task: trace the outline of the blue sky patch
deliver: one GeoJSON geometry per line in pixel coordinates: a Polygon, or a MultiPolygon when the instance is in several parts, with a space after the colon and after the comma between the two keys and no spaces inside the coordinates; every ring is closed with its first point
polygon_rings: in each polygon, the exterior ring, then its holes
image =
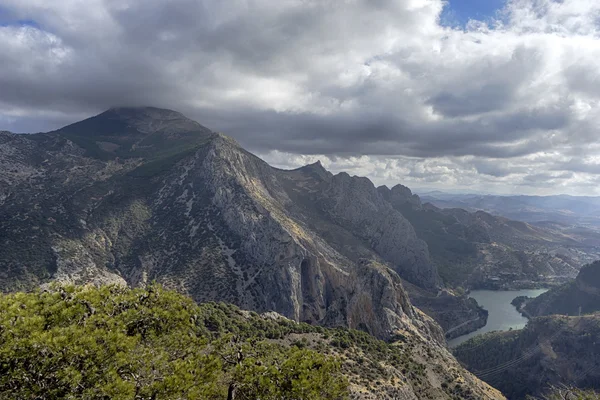
{"type": "Polygon", "coordinates": [[[29,26],[37,28],[40,28],[39,24],[36,21],[28,19],[20,19],[16,18],[14,14],[8,9],[0,5],[0,26],[29,26]]]}
{"type": "Polygon", "coordinates": [[[443,25],[457,27],[464,27],[470,19],[485,21],[495,17],[497,12],[503,8],[507,0],[448,0],[446,5],[444,8],[441,19],[443,25]]]}

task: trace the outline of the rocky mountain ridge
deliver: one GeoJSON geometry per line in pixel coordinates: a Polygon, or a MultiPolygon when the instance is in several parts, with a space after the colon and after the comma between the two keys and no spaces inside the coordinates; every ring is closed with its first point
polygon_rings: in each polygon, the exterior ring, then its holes
{"type": "MultiPolygon", "coordinates": [[[[376,188],[370,180],[342,173],[334,175],[317,163],[290,171],[273,168],[238,145],[233,139],[212,131],[174,111],[151,108],[117,108],[52,132],[32,135],[0,133],[0,289],[6,291],[25,289],[54,280],[76,283],[114,283],[140,285],[155,279],[200,301],[221,300],[259,311],[274,310],[294,320],[364,329],[382,338],[415,317],[422,326],[434,326],[412,309],[411,302],[427,312],[452,337],[484,325],[487,315],[465,297],[444,288],[438,270],[452,286],[488,280],[493,271],[504,268],[490,249],[497,248],[494,218],[484,213],[472,215],[460,210],[440,210],[422,201],[403,185],[376,188]],[[484,272],[472,269],[484,256],[492,260],[484,272]]],[[[441,336],[434,328],[431,335],[441,336]]]]}
{"type": "MultiPolygon", "coordinates": [[[[444,331],[458,334],[485,324],[483,312],[453,291],[440,291],[443,284],[438,269],[450,284],[468,286],[479,279],[488,280],[492,271],[468,271],[468,278],[454,281],[447,277],[460,276],[462,265],[475,266],[483,256],[496,260],[493,254],[495,224],[485,224],[486,213],[473,215],[459,210],[440,210],[423,203],[404,186],[376,188],[367,178],[352,177],[344,173],[333,175],[317,163],[291,171],[275,169],[240,147],[232,138],[214,132],[174,111],[151,108],[117,108],[53,132],[33,135],[0,134],[0,195],[2,222],[0,226],[0,285],[3,291],[21,289],[53,280],[76,283],[103,282],[137,285],[156,279],[199,300],[222,300],[260,311],[275,310],[296,320],[361,327],[383,337],[401,320],[413,314],[406,295],[442,325],[444,331]],[[466,245],[467,256],[445,257],[466,245]],[[384,322],[367,314],[386,315],[384,322]],[[359,293],[381,293],[374,298],[359,293]]],[[[486,264],[500,270],[498,260],[486,264]]]]}
{"type": "Polygon", "coordinates": [[[381,338],[388,337],[399,329],[411,329],[443,343],[442,333],[433,321],[412,306],[399,276],[435,293],[440,282],[434,266],[429,262],[426,244],[418,239],[410,223],[390,206],[367,179],[340,174],[333,176],[317,164],[292,171],[277,170],[240,147],[234,140],[211,131],[171,110],[145,109],[115,109],[53,132],[33,135],[1,134],[0,145],[0,288],[4,291],[27,289],[53,280],[72,283],[117,283],[135,286],[156,280],[199,301],[222,300],[256,311],[276,311],[294,320],[333,326],[341,325],[362,329],[381,338]]]}

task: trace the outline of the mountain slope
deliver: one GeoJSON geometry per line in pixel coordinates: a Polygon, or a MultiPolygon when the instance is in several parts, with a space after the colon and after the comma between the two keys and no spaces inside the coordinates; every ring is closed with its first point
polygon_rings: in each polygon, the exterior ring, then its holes
{"type": "Polygon", "coordinates": [[[107,160],[119,157],[143,157],[147,159],[163,157],[181,152],[192,147],[201,141],[210,137],[212,133],[209,129],[175,111],[148,107],[139,108],[113,108],[101,114],[67,126],[51,133],[68,139],[84,149],[86,156],[107,160]]]}
{"type": "Polygon", "coordinates": [[[515,299],[519,310],[529,317],[557,314],[566,315],[575,315],[592,313],[600,310],[600,261],[582,267],[577,277],[574,281],[561,285],[552,289],[533,299],[523,298],[515,299]]]}
{"type": "Polygon", "coordinates": [[[492,332],[472,339],[460,345],[454,352],[459,361],[478,377],[499,389],[510,399],[525,399],[527,395],[539,396],[563,385],[600,390],[600,345],[597,341],[600,331],[600,316],[596,314],[579,317],[553,316],[532,318],[524,329],[504,332],[492,332]]]}
{"type": "Polygon", "coordinates": [[[105,286],[101,288],[61,286],[42,292],[0,295],[0,367],[0,397],[4,399],[37,398],[104,398],[135,399],[170,398],[193,399],[257,398],[266,399],[296,398],[307,399],[462,399],[502,399],[501,394],[465,371],[445,349],[409,332],[403,331],[392,344],[381,341],[363,332],[344,329],[328,329],[294,322],[274,313],[260,315],[223,303],[196,304],[189,298],[150,284],[146,289],[128,289],[117,286],[105,286]]]}
{"type": "Polygon", "coordinates": [[[47,134],[21,135],[3,133],[0,138],[0,176],[0,288],[4,291],[30,288],[53,280],[76,283],[118,283],[136,286],[157,280],[199,301],[220,300],[262,312],[273,310],[297,321],[361,328],[379,337],[388,337],[399,329],[418,329],[424,334],[442,341],[438,326],[412,307],[397,272],[420,287],[436,290],[438,280],[435,268],[429,261],[426,245],[418,239],[409,222],[385,202],[368,180],[341,175],[333,176],[317,168],[292,171],[275,170],[225,136],[214,133],[170,110],[144,109],[114,109],[87,120],[47,134]]]}
{"type": "Polygon", "coordinates": [[[429,203],[423,204],[418,196],[413,194],[408,188],[399,185],[391,189],[384,187],[378,188],[389,200],[413,225],[419,238],[423,239],[428,245],[432,261],[436,266],[442,279],[453,286],[461,286],[467,288],[510,288],[531,286],[541,281],[549,281],[574,277],[581,265],[594,259],[600,250],[582,237],[573,235],[560,230],[537,226],[492,215],[483,211],[470,212],[459,208],[439,208],[429,203]]]}

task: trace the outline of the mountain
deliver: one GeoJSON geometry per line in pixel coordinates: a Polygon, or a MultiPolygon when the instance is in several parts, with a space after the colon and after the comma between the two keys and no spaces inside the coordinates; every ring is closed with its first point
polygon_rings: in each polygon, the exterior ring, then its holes
{"type": "Polygon", "coordinates": [[[484,211],[509,218],[534,224],[556,223],[562,225],[564,229],[576,227],[584,228],[584,232],[595,238],[594,242],[598,247],[598,236],[591,233],[600,231],[600,197],[559,195],[549,196],[527,196],[523,195],[513,196],[488,195],[480,194],[454,194],[437,191],[423,194],[423,200],[442,208],[461,208],[471,211],[484,211]]]}
{"type": "MultiPolygon", "coordinates": [[[[329,173],[318,163],[291,171],[275,169],[239,146],[232,138],[211,131],[173,111],[150,108],[117,108],[53,132],[31,135],[0,133],[0,291],[26,290],[53,281],[75,283],[113,283],[140,286],[155,280],[199,301],[225,301],[258,312],[275,311],[295,321],[362,329],[380,338],[390,337],[397,330],[417,327],[442,343],[440,327],[412,306],[403,282],[436,299],[441,283],[435,266],[431,263],[426,243],[418,238],[411,223],[389,203],[368,179],[329,173]]],[[[448,293],[443,304],[470,319],[480,311],[462,297],[448,293]]],[[[465,321],[440,319],[446,331],[465,321]]],[[[429,307],[431,316],[438,317],[445,311],[429,307]]]]}
{"type": "Polygon", "coordinates": [[[554,288],[533,299],[527,298],[517,298],[515,303],[523,314],[529,317],[557,314],[566,315],[575,315],[592,313],[600,311],[600,261],[597,261],[581,268],[580,272],[575,280],[554,288]]]}
{"type": "Polygon", "coordinates": [[[113,108],[101,114],[70,125],[51,133],[68,139],[85,149],[84,155],[105,160],[114,159],[118,157],[133,158],[139,157],[148,158],[161,158],[193,148],[200,142],[210,138],[212,131],[207,128],[175,111],[150,107],[140,108],[113,108]]]}
{"type": "MultiPolygon", "coordinates": [[[[297,345],[340,357],[355,398],[477,398],[502,396],[461,368],[446,348],[442,329],[434,320],[412,305],[407,287],[420,296],[439,300],[427,311],[442,322],[448,331],[480,311],[463,297],[444,290],[426,243],[418,238],[411,223],[391,205],[368,179],[329,173],[318,163],[290,171],[275,169],[239,146],[232,138],[211,131],[173,111],[150,108],[118,108],[52,132],[30,135],[0,133],[0,291],[7,292],[26,291],[41,286],[45,291],[14,295],[18,301],[28,299],[25,308],[7,307],[24,317],[37,308],[32,305],[43,299],[75,315],[71,325],[52,326],[57,320],[18,324],[19,329],[85,329],[90,312],[99,318],[107,306],[118,308],[106,312],[117,324],[123,311],[133,327],[165,333],[164,317],[172,315],[181,323],[197,323],[211,308],[206,301],[223,301],[264,315],[260,316],[223,305],[218,318],[208,318],[205,328],[222,330],[224,334],[243,334],[252,326],[259,332],[286,331],[285,335],[270,338],[277,345],[297,345]],[[150,294],[137,291],[121,303],[123,293],[109,294],[103,301],[99,294],[55,294],[53,283],[152,287],[153,280],[190,297],[204,308],[187,318],[174,302],[157,304],[139,318],[135,317],[150,294]],[[442,318],[447,307],[453,309],[453,319],[442,318]],[[359,329],[325,330],[321,326],[359,329]],[[144,328],[150,317],[154,323],[144,328]]],[[[25,351],[25,361],[36,364],[37,353],[25,351]]],[[[22,332],[21,336],[37,340],[47,336],[22,332]]],[[[32,313],[44,317],[47,311],[32,313]]],[[[164,337],[163,347],[171,339],[164,337]]]]}
{"type": "MultiPolygon", "coordinates": [[[[319,162],[293,170],[277,170],[241,147],[235,140],[210,130],[174,111],[152,108],[114,108],[96,116],[52,132],[29,135],[0,132],[0,292],[26,291],[38,287],[52,291],[52,281],[64,284],[113,284],[143,289],[155,281],[200,303],[220,301],[260,313],[276,313],[308,330],[338,327],[353,329],[352,340],[381,349],[384,342],[370,342],[369,334],[399,346],[421,365],[434,365],[435,371],[418,367],[390,371],[382,395],[393,393],[393,384],[410,383],[404,398],[418,398],[424,393],[433,398],[441,392],[460,398],[480,398],[486,387],[462,370],[445,348],[444,336],[451,338],[483,326],[488,315],[459,288],[500,287],[510,284],[536,285],[557,275],[576,276],[579,261],[593,257],[595,247],[555,227],[527,224],[484,212],[439,208],[423,201],[404,186],[376,187],[366,178],[328,172],[319,162]],[[412,386],[426,381],[423,392],[412,386]]],[[[367,363],[370,369],[357,372],[375,380],[374,369],[388,370],[395,359],[382,359],[374,367],[366,357],[348,363],[367,363]]],[[[349,339],[344,336],[335,340],[343,348],[349,339]]],[[[393,348],[381,350],[391,358],[393,348]]],[[[353,354],[367,354],[365,348],[353,354]]]]}
{"type": "MultiPolygon", "coordinates": [[[[556,388],[571,386],[587,389],[600,389],[600,346],[597,339],[600,334],[600,315],[593,314],[579,317],[557,316],[559,315],[532,318],[524,329],[501,332],[492,332],[472,339],[460,345],[454,352],[459,361],[478,377],[499,389],[510,399],[525,399],[528,395],[540,397],[556,388]]],[[[579,397],[558,397],[562,398],[581,398],[579,397]]]]}
{"type": "MultiPolygon", "coordinates": [[[[427,243],[432,261],[436,266],[443,281],[455,287],[460,286],[467,288],[501,288],[506,289],[535,286],[541,282],[550,283],[575,277],[581,265],[593,261],[600,253],[600,249],[588,234],[579,229],[578,236],[563,229],[556,229],[555,224],[535,225],[498,216],[479,210],[470,211],[460,208],[440,208],[430,203],[424,203],[418,195],[412,193],[407,187],[397,188],[395,194],[390,191],[390,201],[412,224],[418,236],[427,243]]],[[[390,190],[382,187],[380,192],[385,193],[390,190]]]]}
{"type": "Polygon", "coordinates": [[[589,247],[581,247],[577,239],[548,229],[478,212],[472,213],[459,209],[441,209],[426,203],[402,185],[376,188],[367,178],[352,177],[345,173],[333,175],[318,162],[292,171],[273,168],[238,145],[233,139],[212,131],[174,111],[146,108],[116,108],[53,132],[30,135],[0,134],[0,290],[9,291],[30,288],[53,280],[76,283],[117,283],[137,286],[155,280],[201,301],[220,300],[262,312],[274,310],[292,319],[331,326],[342,325],[362,329],[383,338],[412,318],[424,326],[430,324],[412,309],[411,302],[436,320],[450,339],[484,325],[488,314],[454,288],[525,286],[557,276],[575,276],[581,261],[591,257],[589,247]]]}

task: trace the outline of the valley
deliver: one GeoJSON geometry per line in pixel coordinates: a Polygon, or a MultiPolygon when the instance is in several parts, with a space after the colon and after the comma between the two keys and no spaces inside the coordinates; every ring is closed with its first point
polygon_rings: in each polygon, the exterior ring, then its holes
{"type": "Polygon", "coordinates": [[[126,0],[0,0],[0,400],[600,400],[600,118],[600,0],[126,0]]]}
{"type": "Polygon", "coordinates": [[[453,351],[456,356],[474,374],[499,389],[510,398],[523,398],[527,395],[539,396],[548,392],[551,386],[573,386],[598,390],[599,372],[597,339],[599,334],[600,308],[600,262],[596,262],[583,267],[574,281],[553,288],[543,293],[529,293],[515,298],[512,303],[516,308],[513,312],[519,311],[522,315],[521,319],[529,321],[520,329],[499,331],[477,336],[460,344],[453,351]]]}
{"type": "MultiPolygon", "coordinates": [[[[275,169],[225,135],[209,129],[175,111],[148,107],[114,109],[54,131],[29,135],[0,132],[0,290],[6,293],[56,290],[54,285],[143,288],[155,283],[192,298],[196,303],[222,302],[268,316],[270,312],[311,329],[352,329],[352,340],[378,340],[391,346],[410,345],[401,352],[413,362],[429,363],[433,370],[389,370],[388,360],[380,360],[381,392],[363,382],[355,390],[356,398],[372,398],[377,393],[394,393],[398,381],[407,384],[405,398],[483,398],[503,397],[462,368],[447,349],[447,339],[451,347],[485,331],[523,327],[524,322],[507,297],[538,295],[545,285],[559,286],[577,275],[582,264],[600,257],[597,245],[585,231],[577,236],[549,225],[520,222],[483,211],[436,207],[402,185],[376,187],[368,178],[327,171],[319,161],[293,170],[275,169]],[[445,368],[453,372],[442,377],[445,368]]],[[[464,346],[484,339],[478,336],[457,348],[457,356],[474,372],[492,367],[464,356],[464,346]]],[[[497,333],[502,338],[517,334],[512,331],[497,333]]],[[[495,351],[495,340],[485,350],[495,351]]],[[[358,360],[343,364],[351,369],[358,360]]],[[[331,343],[327,341],[316,345],[320,349],[331,343]]]]}
{"type": "Polygon", "coordinates": [[[542,396],[550,391],[552,387],[571,386],[589,389],[598,389],[599,375],[598,353],[599,349],[597,342],[599,322],[598,315],[576,316],[572,317],[557,315],[533,318],[524,329],[501,332],[494,332],[479,336],[463,343],[455,349],[454,353],[460,362],[481,379],[500,390],[510,399],[523,399],[527,396],[542,396]]]}
{"type": "Polygon", "coordinates": [[[518,311],[511,303],[516,297],[523,296],[534,299],[548,290],[546,289],[525,289],[527,290],[504,291],[480,290],[470,291],[469,296],[477,301],[480,306],[488,312],[486,325],[477,330],[448,341],[448,347],[453,348],[470,339],[478,335],[493,331],[506,331],[524,328],[527,322],[527,318],[521,315],[518,311]]]}

